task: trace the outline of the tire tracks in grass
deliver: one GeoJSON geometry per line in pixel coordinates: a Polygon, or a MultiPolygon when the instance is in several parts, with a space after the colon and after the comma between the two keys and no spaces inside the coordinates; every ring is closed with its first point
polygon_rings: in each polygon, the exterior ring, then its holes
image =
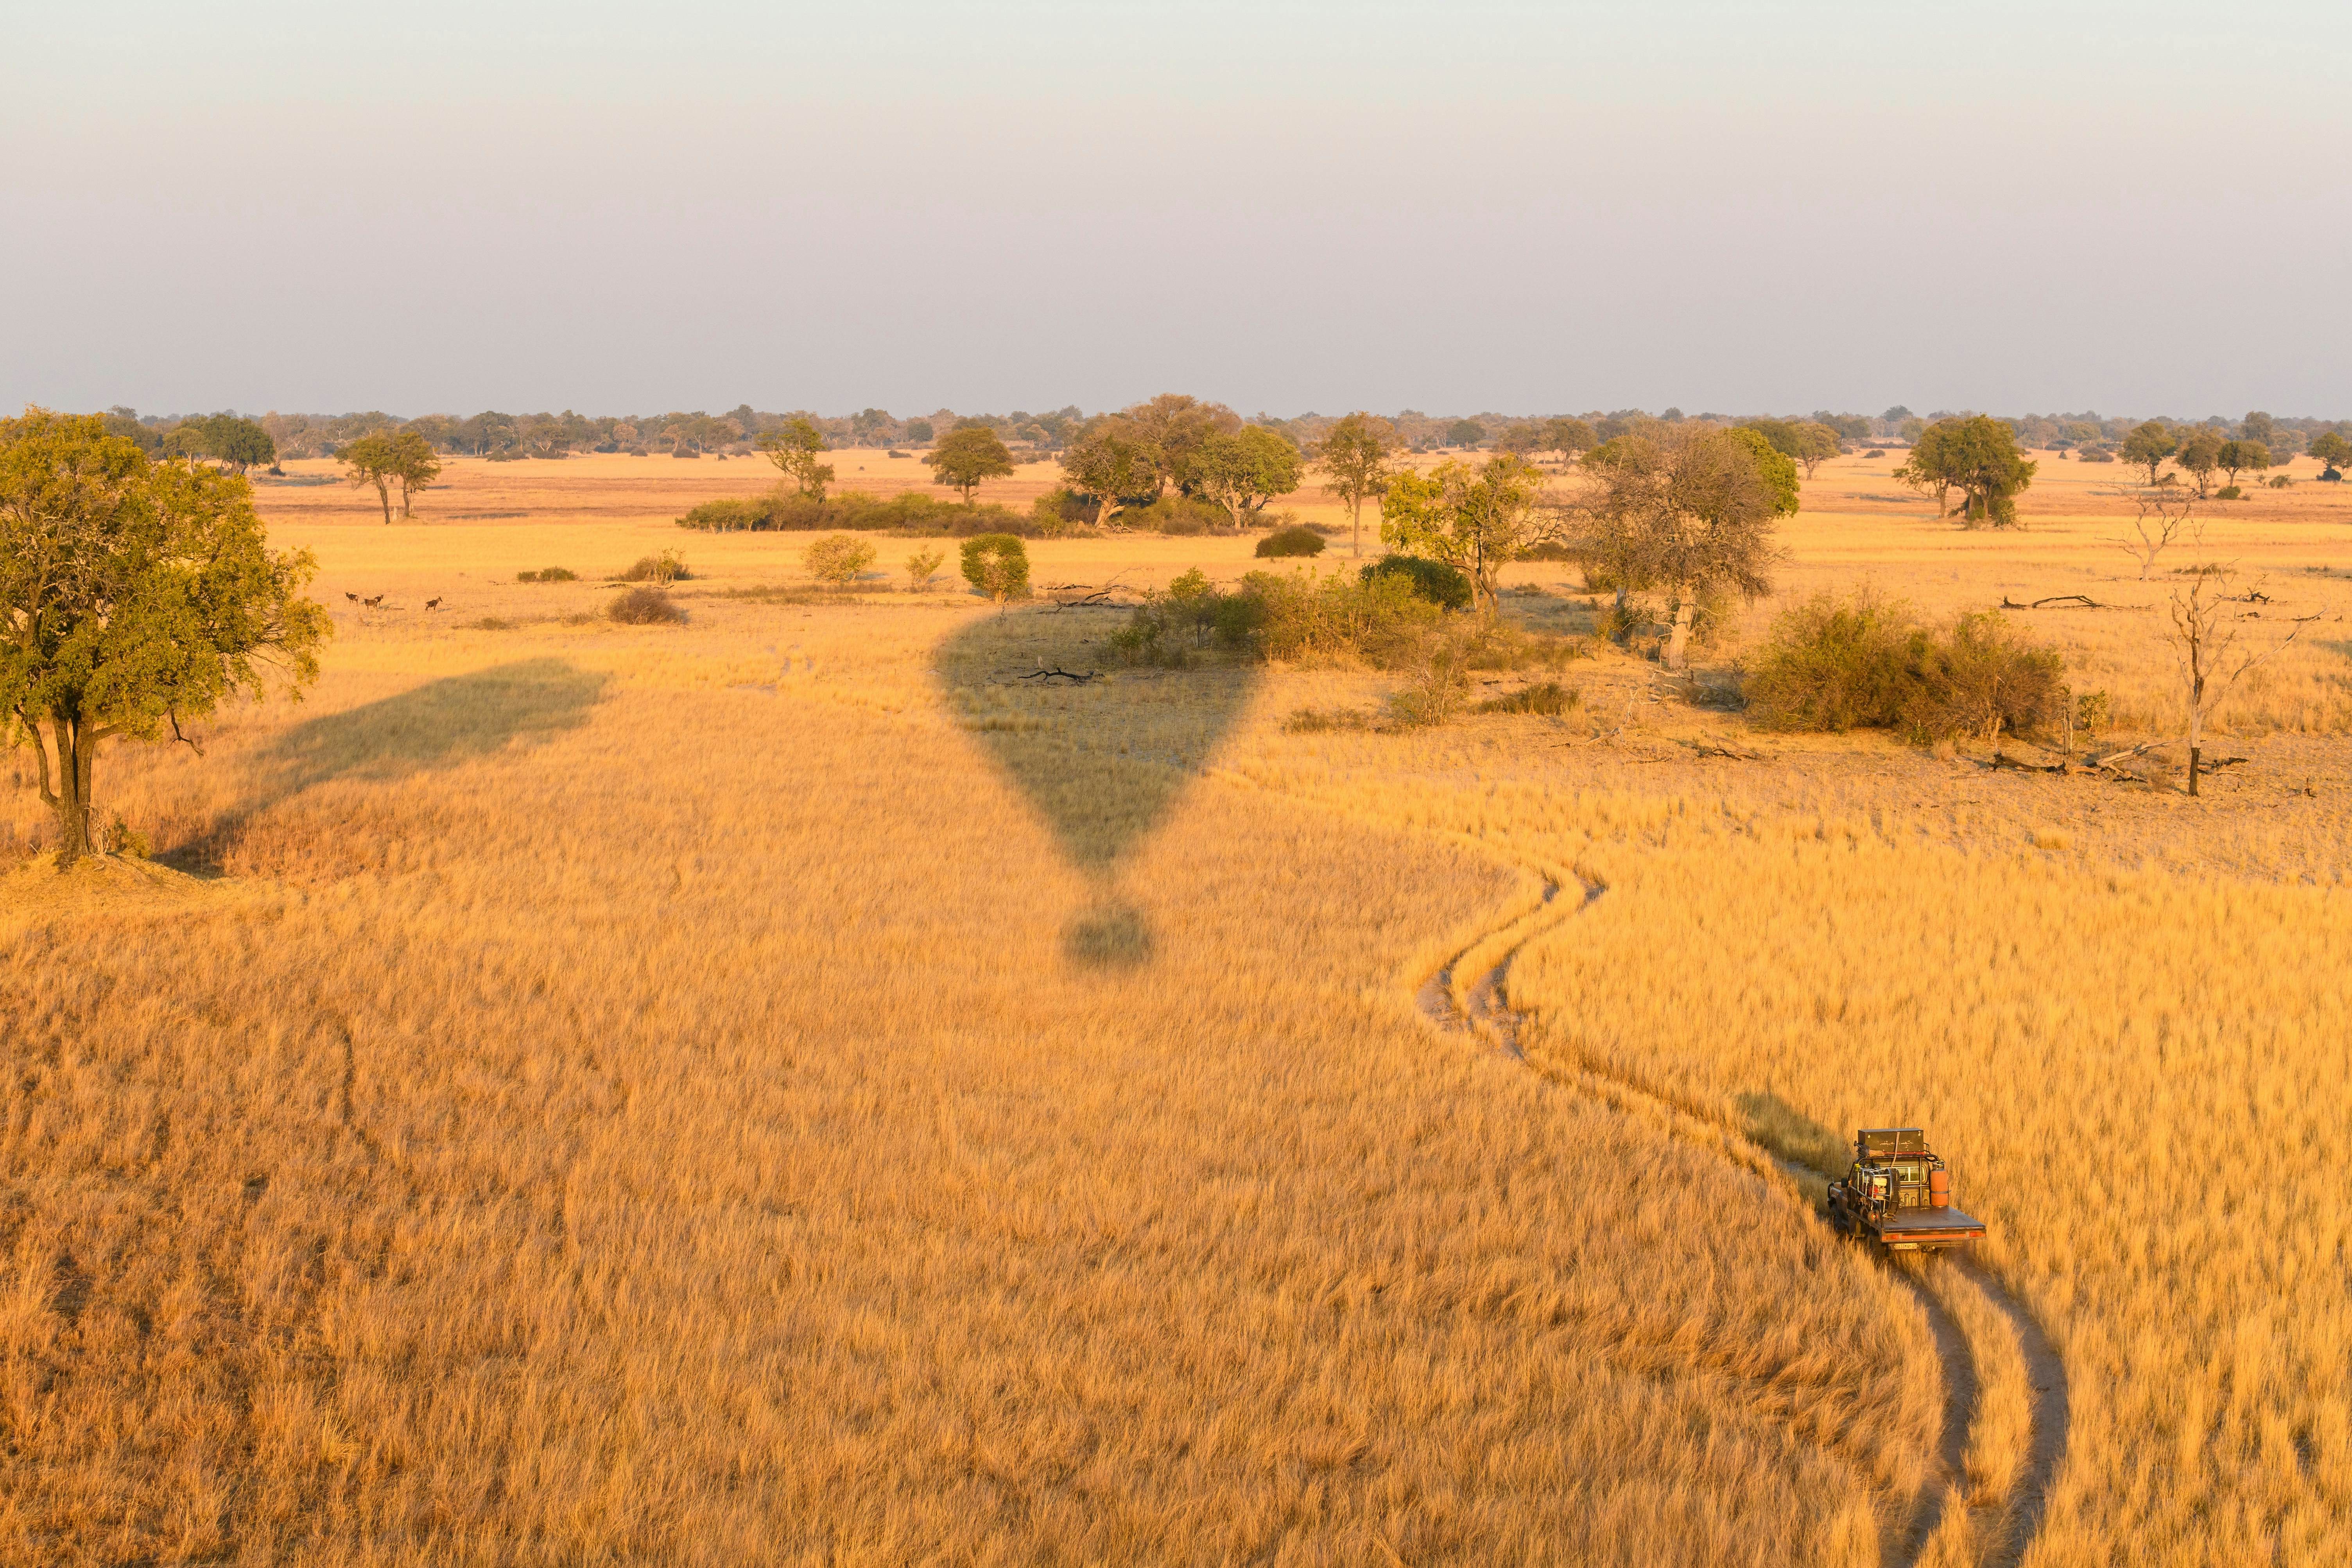
{"type": "MultiPolygon", "coordinates": [[[[1887,1560],[1903,1565],[1925,1563],[1943,1533],[1954,1539],[1935,1556],[1948,1561],[1954,1549],[1979,1563],[2004,1565],[2021,1562],[2041,1525],[2069,1426],[2069,1392],[2063,1363],[2032,1314],[1975,1258],[1962,1254],[1906,1264],[1882,1255],[1879,1264],[1919,1301],[1937,1350],[1945,1398],[1935,1479],[1921,1491],[1887,1560]],[[2002,1495],[1983,1503],[1973,1500],[1967,1469],[1970,1447],[1983,1405],[1978,1351],[1942,1291],[1964,1288],[1975,1289],[2015,1334],[2029,1391],[2030,1436],[2019,1473],[2002,1495]]],[[[1416,1007],[1438,1029],[1479,1038],[1551,1082],[1650,1120],[1759,1175],[1776,1173],[1793,1186],[1818,1223],[1822,1223],[1816,1187],[1825,1185],[1830,1174],[1787,1157],[1724,1122],[1585,1058],[1568,1068],[1528,1058],[1519,1039],[1523,1017],[1508,1005],[1510,966],[1528,942],[1591,907],[1607,887],[1582,875],[1514,866],[1542,879],[1540,900],[1454,951],[1415,992],[1416,1007]],[[1571,879],[1580,896],[1565,905],[1559,897],[1571,879]]]]}

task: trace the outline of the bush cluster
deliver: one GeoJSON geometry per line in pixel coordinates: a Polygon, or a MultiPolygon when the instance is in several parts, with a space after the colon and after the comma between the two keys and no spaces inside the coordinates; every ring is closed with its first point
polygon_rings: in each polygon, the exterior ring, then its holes
{"type": "Polygon", "coordinates": [[[617,576],[616,581],[667,585],[671,582],[689,579],[692,575],[681,556],[672,551],[664,551],[657,554],[643,556],[617,576]]]}
{"type": "Polygon", "coordinates": [[[1442,609],[1459,610],[1470,608],[1474,598],[1472,584],[1466,574],[1444,563],[1409,555],[1391,553],[1364,566],[1360,574],[1368,584],[1377,578],[1393,578],[1404,581],[1415,595],[1442,609]]]}
{"type": "Polygon", "coordinates": [[[1293,525],[1278,528],[1257,542],[1254,553],[1257,558],[1306,558],[1319,555],[1326,547],[1325,538],[1312,529],[1302,525],[1293,525]]]}
{"type": "Polygon", "coordinates": [[[681,623],[687,619],[685,612],[672,602],[666,591],[654,586],[640,586],[629,590],[615,597],[607,607],[606,615],[614,622],[625,625],[652,625],[681,623]]]}
{"type": "Polygon", "coordinates": [[[515,580],[519,583],[551,583],[577,581],[577,574],[569,569],[559,566],[551,566],[534,571],[524,571],[517,573],[515,580]]]}
{"type": "Polygon", "coordinates": [[[1864,589],[1847,600],[1825,593],[1780,615],[1743,690],[1752,712],[1773,728],[1839,731],[1865,727],[1898,728],[1920,742],[1973,734],[1996,742],[2002,731],[2030,734],[2060,716],[2065,698],[2063,662],[2055,652],[2032,643],[1996,612],[1962,616],[1947,629],[1933,630],[1918,623],[1906,605],[1864,589]]]}
{"type": "Polygon", "coordinates": [[[1064,531],[1057,521],[1044,521],[1035,510],[1026,516],[993,503],[968,507],[914,490],[885,499],[854,491],[819,500],[782,488],[764,496],[724,499],[698,505],[677,521],[679,527],[715,531],[883,531],[920,535],[966,537],[988,532],[1035,536],[1064,531]]]}
{"type": "Polygon", "coordinates": [[[803,552],[803,566],[815,579],[838,586],[850,586],[876,561],[877,548],[870,542],[848,534],[832,534],[812,542],[803,552]]]}

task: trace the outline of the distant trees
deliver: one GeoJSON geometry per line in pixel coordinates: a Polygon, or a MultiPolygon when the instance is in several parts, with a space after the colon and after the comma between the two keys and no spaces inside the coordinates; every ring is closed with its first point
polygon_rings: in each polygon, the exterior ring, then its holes
{"type": "Polygon", "coordinates": [[[2118,454],[2123,460],[2147,468],[2147,484],[2156,485],[2162,463],[2178,450],[2179,443],[2169,429],[2159,421],[2148,420],[2136,426],[2123,440],[2118,454]]]}
{"type": "Polygon", "coordinates": [[[57,818],[60,869],[100,847],[92,817],[94,763],[102,742],[118,735],[148,740],[213,712],[223,699],[240,691],[260,699],[267,669],[278,670],[291,696],[317,677],[316,648],[332,628],[324,608],[302,595],[316,566],[307,552],[270,552],[244,477],[188,462],[152,462],[131,439],[107,435],[103,417],[33,410],[0,424],[0,720],[10,743],[28,743],[37,753],[39,793],[57,818]]]}
{"type": "Polygon", "coordinates": [[[923,418],[913,418],[907,421],[904,427],[904,437],[910,445],[919,446],[928,445],[934,439],[935,432],[932,421],[923,418]]]}
{"type": "MultiPolygon", "coordinates": [[[[214,458],[242,475],[253,465],[275,463],[278,455],[276,444],[259,422],[225,413],[183,422],[152,442],[134,439],[135,445],[170,456],[214,458]]],[[[130,435],[118,427],[117,434],[130,435]]]]}
{"type": "Polygon", "coordinates": [[[1237,528],[1275,497],[1291,493],[1299,488],[1304,464],[1298,449],[1274,431],[1259,426],[1247,426],[1235,433],[1213,435],[1200,447],[1194,468],[1199,493],[1225,510],[1237,528]]]}
{"type": "Polygon", "coordinates": [[[1091,421],[1083,433],[1060,454],[1059,461],[1067,480],[1076,489],[1097,498],[1096,525],[1107,527],[1129,499],[1157,492],[1162,485],[1162,458],[1159,447],[1136,422],[1118,415],[1091,421]]]}
{"type": "Polygon", "coordinates": [[[1425,475],[1407,468],[1391,477],[1381,502],[1382,541],[1397,550],[1434,559],[1463,572],[1472,582],[1475,604],[1489,610],[1496,605],[1498,571],[1554,532],[1552,522],[1538,509],[1543,475],[1532,463],[1514,454],[1502,453],[1476,466],[1459,460],[1445,460],[1425,475]]]}
{"type": "Polygon", "coordinates": [[[819,455],[829,449],[824,433],[805,416],[794,415],[778,427],[760,436],[756,444],[781,471],[794,480],[799,494],[818,501],[824,500],[826,486],[835,479],[835,468],[818,461],[819,455]]]}
{"type": "Polygon", "coordinates": [[[1205,402],[1186,395],[1165,394],[1125,410],[1123,415],[1160,453],[1160,472],[1164,484],[1173,485],[1181,496],[1199,494],[1198,454],[1212,436],[1234,434],[1244,426],[1240,416],[1223,405],[1205,402]]]}
{"type": "Polygon", "coordinates": [[[1986,415],[1940,420],[1922,432],[1913,446],[1911,458],[1893,473],[1895,479],[1912,488],[1937,492],[1940,515],[1946,515],[1948,492],[1956,488],[1963,493],[1963,514],[1969,525],[2011,526],[2016,521],[2014,497],[2029,486],[2038,465],[2020,456],[2011,426],[1986,415]]]}
{"type": "Polygon", "coordinates": [[[2208,426],[2200,426],[2193,429],[2180,440],[2173,459],[2180,468],[2196,479],[2199,499],[2204,499],[2210,477],[2220,464],[2223,442],[2221,434],[2208,426]]]}
{"type": "Polygon", "coordinates": [[[2259,475],[2272,467],[2272,456],[2268,447],[2261,439],[2239,438],[2221,442],[2216,458],[2217,465],[2228,475],[2231,485],[2234,486],[2242,470],[2259,475]]]}
{"type": "Polygon", "coordinates": [[[934,482],[959,489],[967,507],[971,504],[978,485],[990,478],[1010,476],[1014,470],[1009,449],[994,430],[981,425],[969,425],[950,432],[922,461],[934,469],[934,482]]]}
{"type": "Polygon", "coordinates": [[[1581,418],[1559,416],[1547,420],[1543,426],[1545,448],[1558,453],[1563,462],[1573,461],[1579,454],[1593,450],[1601,442],[1592,426],[1581,418]]]}
{"type": "Polygon", "coordinates": [[[2335,473],[2352,462],[2352,443],[2338,432],[2331,430],[2322,433],[2311,439],[2306,448],[2309,455],[2321,462],[2326,473],[2335,473]]]}
{"type": "Polygon", "coordinates": [[[1447,446],[1474,450],[1486,441],[1487,434],[1483,424],[1474,418],[1463,417],[1454,420],[1447,426],[1444,436],[1447,446]]]}
{"type": "Polygon", "coordinates": [[[2248,413],[2241,425],[2241,438],[2263,444],[2267,447],[2276,442],[2276,426],[2273,416],[2266,412],[2253,411],[2248,413]]]}
{"type": "Polygon", "coordinates": [[[401,493],[401,512],[404,519],[411,514],[412,491],[426,487],[442,469],[430,444],[416,431],[404,429],[394,432],[376,432],[346,444],[338,454],[338,460],[344,464],[353,485],[373,485],[377,489],[386,525],[392,521],[391,491],[396,486],[401,493]]]}
{"type": "Polygon", "coordinates": [[[1608,443],[1584,460],[1598,487],[1584,507],[1597,555],[1618,563],[1628,580],[1666,587],[1675,597],[1672,628],[1662,658],[1668,668],[1681,669],[1699,602],[1707,595],[1728,593],[1752,598],[1769,592],[1777,500],[1750,443],[1738,434],[1694,422],[1652,426],[1608,443]]]}
{"type": "Polygon", "coordinates": [[[1805,477],[1811,479],[1821,462],[1840,454],[1843,448],[1839,431],[1818,420],[1789,420],[1761,417],[1739,421],[1738,428],[1757,431],[1774,449],[1802,466],[1805,477]]]}
{"type": "Polygon", "coordinates": [[[1390,422],[1360,410],[1338,420],[1312,453],[1325,471],[1327,488],[1348,506],[1350,514],[1351,552],[1360,558],[1360,518],[1362,503],[1383,494],[1391,479],[1390,461],[1397,445],[1396,430],[1390,422]]]}

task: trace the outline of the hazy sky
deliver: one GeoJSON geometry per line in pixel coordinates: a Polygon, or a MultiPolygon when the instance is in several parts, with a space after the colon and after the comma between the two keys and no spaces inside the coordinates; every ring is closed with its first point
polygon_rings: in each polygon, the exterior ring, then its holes
{"type": "Polygon", "coordinates": [[[0,403],[184,411],[767,408],[1101,407],[1183,389],[1254,411],[1884,408],[2352,415],[2342,343],[2352,220],[2345,183],[2352,6],[2134,4],[64,4],[0,0],[0,403]]]}

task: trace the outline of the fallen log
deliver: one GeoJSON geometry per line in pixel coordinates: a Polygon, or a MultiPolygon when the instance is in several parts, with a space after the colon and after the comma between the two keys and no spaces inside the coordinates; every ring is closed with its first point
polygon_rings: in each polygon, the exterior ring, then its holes
{"type": "Polygon", "coordinates": [[[1041,668],[1036,670],[1015,678],[1024,680],[1040,680],[1065,679],[1076,684],[1083,684],[1101,679],[1101,671],[1091,671],[1081,674],[1058,668],[1041,668]]]}
{"type": "Polygon", "coordinates": [[[2083,594],[2072,594],[2045,596],[2022,604],[2012,601],[2004,593],[2000,608],[2010,610],[2025,610],[2056,606],[2095,609],[2147,609],[2154,606],[2143,605],[2116,605],[2096,601],[2083,594]]]}

